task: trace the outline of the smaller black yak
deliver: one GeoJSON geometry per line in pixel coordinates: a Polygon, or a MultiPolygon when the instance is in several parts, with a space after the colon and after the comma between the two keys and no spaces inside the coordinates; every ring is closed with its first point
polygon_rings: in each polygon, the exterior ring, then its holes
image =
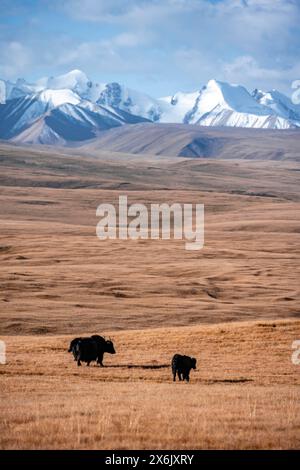
{"type": "Polygon", "coordinates": [[[80,366],[82,362],[86,362],[88,367],[92,361],[96,361],[101,366],[103,366],[103,357],[105,352],[111,354],[115,354],[114,346],[111,340],[107,340],[99,335],[93,335],[93,336],[85,338],[82,337],[73,339],[70,344],[68,351],[73,353],[74,358],[77,362],[77,365],[80,366]]]}
{"type": "Polygon", "coordinates": [[[196,369],[196,359],[188,356],[177,354],[176,353],[173,357],[171,365],[172,369],[173,377],[173,381],[176,381],[176,374],[178,374],[178,377],[180,381],[185,379],[188,383],[189,382],[189,378],[190,370],[192,369],[196,369]]]}

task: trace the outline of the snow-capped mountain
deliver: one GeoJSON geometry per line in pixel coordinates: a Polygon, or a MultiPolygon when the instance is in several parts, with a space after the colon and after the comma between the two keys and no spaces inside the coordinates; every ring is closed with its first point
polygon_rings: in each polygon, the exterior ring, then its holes
{"type": "Polygon", "coordinates": [[[288,118],[286,113],[282,113],[279,109],[274,109],[266,104],[258,102],[244,87],[237,85],[232,85],[220,81],[210,80],[199,92],[188,94],[178,93],[168,100],[164,99],[170,106],[165,108],[161,118],[161,122],[182,122],[186,124],[196,124],[204,126],[220,126],[281,129],[294,128],[297,124],[297,122],[288,118]]]}
{"type": "Polygon", "coordinates": [[[80,103],[80,98],[70,90],[64,89],[62,90],[45,90],[38,93],[24,95],[17,98],[8,99],[5,104],[0,105],[0,136],[3,138],[11,138],[21,132],[32,124],[35,120],[48,113],[53,109],[67,103],[77,105],[80,103]]]}
{"type": "Polygon", "coordinates": [[[252,94],[255,100],[262,105],[272,109],[276,114],[299,125],[300,117],[300,105],[295,104],[286,96],[276,90],[271,91],[266,93],[260,90],[255,89],[252,94]]]}
{"type": "Polygon", "coordinates": [[[111,109],[98,106],[92,106],[87,102],[83,102],[79,105],[68,103],[62,104],[54,108],[49,112],[43,115],[20,133],[13,138],[13,142],[27,143],[50,144],[58,144],[62,145],[77,141],[82,141],[94,138],[99,132],[123,125],[124,124],[141,122],[141,119],[123,112],[118,113],[111,109]]]}
{"type": "Polygon", "coordinates": [[[99,98],[101,91],[105,89],[105,85],[90,82],[82,72],[76,70],[58,77],[44,78],[33,84],[27,84],[22,80],[18,80],[15,84],[8,82],[1,81],[3,87],[0,86],[1,97],[0,112],[0,138],[11,139],[17,142],[29,143],[62,144],[74,141],[79,141],[93,138],[101,131],[126,124],[134,124],[148,120],[122,109],[115,108],[108,103],[105,107],[96,102],[99,98]]]}
{"type": "Polygon", "coordinates": [[[23,129],[27,127],[42,115],[47,112],[49,107],[47,102],[39,100],[36,95],[29,95],[7,100],[5,104],[0,105],[0,138],[9,139],[20,133],[23,129]]]}
{"type": "Polygon", "coordinates": [[[66,74],[55,77],[45,77],[34,83],[28,83],[23,79],[19,79],[14,83],[0,79],[0,138],[13,139],[18,142],[39,143],[67,143],[71,141],[91,139],[103,130],[126,124],[134,124],[147,121],[160,123],[180,123],[204,126],[222,126],[256,128],[285,129],[300,127],[300,105],[293,104],[289,98],[275,90],[268,92],[256,90],[251,94],[242,86],[211,80],[199,90],[191,93],[178,92],[174,95],[156,99],[115,82],[107,84],[90,80],[81,70],[74,70],[66,74]]]}
{"type": "Polygon", "coordinates": [[[162,111],[158,100],[153,99],[147,95],[122,86],[118,83],[110,83],[105,85],[96,102],[101,105],[114,107],[136,115],[138,115],[155,122],[159,121],[162,111]]]}
{"type": "Polygon", "coordinates": [[[35,92],[48,89],[55,90],[69,89],[82,99],[103,106],[107,106],[125,111],[131,114],[155,121],[159,119],[160,110],[159,103],[154,99],[145,94],[125,87],[116,82],[110,83],[104,83],[91,81],[86,74],[79,70],[74,70],[70,72],[56,77],[46,77],[37,81],[35,85],[35,92]]]}
{"type": "Polygon", "coordinates": [[[5,104],[6,101],[11,99],[18,98],[23,96],[30,95],[36,91],[31,85],[26,83],[24,79],[19,79],[14,83],[4,80],[0,80],[0,104],[5,104]]]}
{"type": "Polygon", "coordinates": [[[73,70],[65,74],[55,77],[45,77],[37,81],[36,83],[39,88],[46,89],[60,90],[61,89],[67,89],[71,90],[78,95],[82,99],[86,99],[92,102],[96,102],[105,86],[105,84],[91,81],[83,71],[77,70],[73,70]]]}
{"type": "Polygon", "coordinates": [[[160,122],[167,123],[185,123],[185,116],[193,109],[200,92],[196,91],[191,93],[185,93],[179,92],[172,96],[163,97],[159,99],[160,109],[160,122]]]}

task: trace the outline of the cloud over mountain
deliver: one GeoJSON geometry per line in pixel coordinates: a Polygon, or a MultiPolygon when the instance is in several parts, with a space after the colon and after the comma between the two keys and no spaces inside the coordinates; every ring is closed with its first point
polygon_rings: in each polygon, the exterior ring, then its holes
{"type": "Polygon", "coordinates": [[[33,80],[44,74],[61,74],[67,69],[80,67],[93,77],[102,76],[104,82],[112,82],[116,76],[132,88],[142,88],[149,94],[157,97],[181,89],[197,89],[199,82],[206,83],[212,76],[222,81],[241,83],[248,88],[258,87],[264,89],[276,88],[289,94],[292,80],[300,78],[300,59],[299,40],[300,4],[298,0],[109,0],[72,0],[44,2],[24,2],[1,0],[2,13],[0,33],[0,77],[13,80],[20,75],[28,76],[33,80]]]}

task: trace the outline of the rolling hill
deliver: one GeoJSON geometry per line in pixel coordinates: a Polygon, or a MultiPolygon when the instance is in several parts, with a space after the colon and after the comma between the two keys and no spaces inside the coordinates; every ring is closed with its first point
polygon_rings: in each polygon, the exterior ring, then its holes
{"type": "Polygon", "coordinates": [[[101,150],[138,154],[212,158],[270,160],[299,160],[300,131],[296,130],[277,131],[273,130],[199,127],[194,125],[174,124],[145,124],[126,126],[116,129],[112,129],[102,133],[95,139],[85,143],[80,146],[81,151],[94,152],[101,150]]]}

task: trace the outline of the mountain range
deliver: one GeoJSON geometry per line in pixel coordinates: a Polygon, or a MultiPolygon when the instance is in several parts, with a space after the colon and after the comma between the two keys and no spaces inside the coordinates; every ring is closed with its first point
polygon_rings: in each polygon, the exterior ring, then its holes
{"type": "Polygon", "coordinates": [[[15,83],[0,79],[0,138],[20,143],[30,143],[68,145],[92,139],[100,135],[102,131],[128,124],[151,123],[169,123],[202,126],[209,126],[272,129],[289,129],[300,128],[300,105],[293,104],[289,98],[276,90],[265,92],[257,89],[250,93],[243,86],[230,84],[212,79],[199,90],[191,93],[178,92],[174,95],[157,99],[114,82],[105,84],[92,81],[81,70],[75,70],[56,77],[45,77],[32,84],[20,78],[15,83]]]}

